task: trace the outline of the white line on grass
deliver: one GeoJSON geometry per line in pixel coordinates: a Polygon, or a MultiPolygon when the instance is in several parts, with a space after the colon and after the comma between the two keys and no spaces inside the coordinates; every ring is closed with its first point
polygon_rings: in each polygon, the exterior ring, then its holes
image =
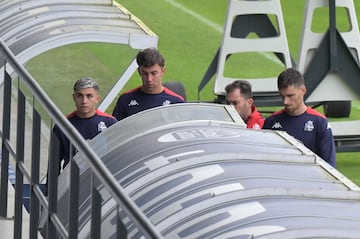
{"type": "MultiPolygon", "coordinates": [[[[174,0],[164,0],[167,2],[177,8],[197,19],[206,25],[210,26],[212,28],[217,31],[221,33],[223,32],[223,26],[219,25],[220,24],[215,23],[199,14],[195,12],[190,9],[179,3],[174,0]]],[[[281,61],[276,57],[272,54],[261,52],[258,53],[262,55],[266,58],[280,65],[283,65],[281,61]]]]}
{"type": "Polygon", "coordinates": [[[205,24],[209,26],[215,30],[221,33],[222,33],[223,29],[224,28],[220,25],[216,23],[215,23],[199,14],[195,12],[190,9],[179,3],[174,0],[164,0],[175,7],[192,16],[205,24]]]}

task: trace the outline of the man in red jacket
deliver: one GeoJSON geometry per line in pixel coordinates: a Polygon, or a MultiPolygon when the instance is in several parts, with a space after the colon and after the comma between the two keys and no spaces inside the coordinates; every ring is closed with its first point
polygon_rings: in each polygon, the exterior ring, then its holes
{"type": "Polygon", "coordinates": [[[247,124],[247,128],[261,129],[263,125],[265,120],[261,113],[257,111],[255,104],[254,106],[254,101],[252,97],[252,92],[251,85],[248,81],[244,80],[237,80],[225,86],[226,96],[226,100],[227,104],[233,105],[243,120],[247,124]]]}

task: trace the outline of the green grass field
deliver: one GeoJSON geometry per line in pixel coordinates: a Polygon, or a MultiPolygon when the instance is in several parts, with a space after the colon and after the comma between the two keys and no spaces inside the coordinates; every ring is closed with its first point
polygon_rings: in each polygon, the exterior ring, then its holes
{"type": "MultiPolygon", "coordinates": [[[[151,0],[119,0],[117,1],[139,18],[159,36],[159,48],[166,58],[167,73],[164,80],[177,80],[183,82],[186,88],[188,100],[198,100],[197,88],[212,59],[221,43],[222,33],[227,7],[227,0],[161,0],[155,1],[151,0]]],[[[92,76],[100,82],[102,95],[106,95],[112,85],[119,77],[135,55],[137,51],[125,46],[95,43],[86,43],[59,48],[35,58],[28,63],[27,67],[44,88],[53,100],[65,114],[73,110],[73,103],[71,97],[73,81],[83,76],[92,76]]],[[[292,1],[281,0],[289,47],[293,58],[297,61],[303,18],[305,0],[292,1]]],[[[242,65],[240,73],[256,77],[257,74],[278,74],[278,67],[273,67],[273,63],[268,63],[260,56],[252,55],[244,59],[235,60],[234,64],[242,65]]],[[[360,186],[360,153],[338,153],[338,169],[360,186]]],[[[321,10],[315,14],[317,20],[313,27],[317,31],[325,31],[328,25],[327,12],[321,10]]],[[[209,83],[200,94],[200,100],[211,100],[215,97],[212,92],[213,84],[209,83]]],[[[345,29],[349,27],[345,18],[345,13],[341,8],[337,13],[337,23],[338,29],[345,29]]],[[[357,100],[353,105],[350,119],[335,119],[337,120],[360,119],[360,104],[357,100]]],[[[136,73],[123,90],[131,89],[141,83],[136,73]]],[[[355,1],[356,12],[360,13],[360,5],[359,1],[355,1]]],[[[112,105],[107,111],[112,113],[112,105]]]]}

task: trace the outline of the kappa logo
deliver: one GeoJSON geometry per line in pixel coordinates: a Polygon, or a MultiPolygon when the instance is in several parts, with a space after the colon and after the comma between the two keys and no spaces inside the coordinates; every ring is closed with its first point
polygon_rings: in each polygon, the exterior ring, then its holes
{"type": "Polygon", "coordinates": [[[100,132],[104,131],[107,127],[105,123],[105,122],[102,121],[98,123],[98,131],[100,132]]]}
{"type": "Polygon", "coordinates": [[[304,126],[304,131],[306,131],[310,132],[314,130],[314,125],[313,121],[310,120],[306,122],[304,126]]]}
{"type": "Polygon", "coordinates": [[[280,122],[275,122],[272,127],[274,129],[282,129],[282,124],[281,126],[280,122]]]}
{"type": "Polygon", "coordinates": [[[162,105],[165,106],[166,105],[170,105],[172,103],[168,100],[165,100],[162,105]]]}
{"type": "Polygon", "coordinates": [[[140,104],[135,100],[131,100],[129,104],[127,105],[130,106],[135,106],[140,104]]]}

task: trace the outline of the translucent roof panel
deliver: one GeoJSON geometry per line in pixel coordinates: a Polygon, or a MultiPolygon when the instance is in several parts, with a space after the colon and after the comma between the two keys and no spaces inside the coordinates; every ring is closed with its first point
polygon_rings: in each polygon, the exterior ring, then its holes
{"type": "MultiPolygon", "coordinates": [[[[0,8],[0,37],[9,47],[18,58],[21,64],[23,64],[30,59],[44,52],[57,47],[74,43],[85,42],[100,42],[126,44],[135,49],[143,49],[149,47],[157,47],[158,37],[138,19],[120,5],[114,1],[78,0],[64,0],[60,1],[56,0],[42,1],[20,1],[12,0],[10,1],[2,1],[0,8]]],[[[2,66],[5,62],[0,62],[2,66]]]]}
{"type": "MultiPolygon", "coordinates": [[[[243,123],[238,122],[230,107],[216,104],[186,103],[160,107],[139,113],[120,121],[89,142],[119,183],[149,219],[164,238],[333,238],[357,238],[360,233],[360,189],[341,174],[291,136],[280,131],[247,129],[243,123]]],[[[122,210],[117,214],[118,206],[104,187],[100,186],[103,200],[102,213],[102,238],[113,238],[116,234],[116,226],[113,222],[119,214],[128,227],[129,238],[144,238],[141,232],[129,219],[122,210]]],[[[75,156],[76,161],[80,166],[80,225],[79,234],[86,238],[89,234],[90,212],[91,187],[91,173],[87,166],[84,156],[80,153],[75,156]]],[[[58,205],[61,220],[67,225],[68,221],[66,216],[69,187],[68,179],[70,171],[68,166],[60,176],[60,185],[58,205]]]]}

